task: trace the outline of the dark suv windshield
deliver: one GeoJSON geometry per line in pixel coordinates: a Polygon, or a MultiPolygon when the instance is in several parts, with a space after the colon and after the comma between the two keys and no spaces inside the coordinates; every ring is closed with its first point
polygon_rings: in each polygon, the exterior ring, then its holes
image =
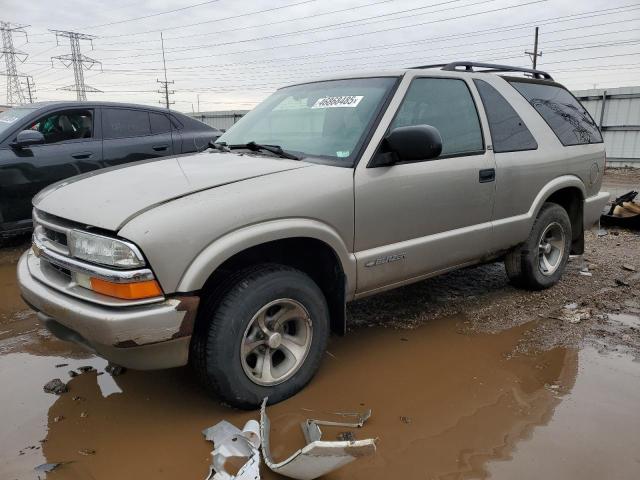
{"type": "Polygon", "coordinates": [[[352,79],[320,82],[294,86],[281,89],[274,93],[246,115],[217,141],[231,145],[246,144],[250,142],[267,145],[279,145],[282,149],[303,157],[320,157],[342,165],[352,165],[366,135],[373,123],[384,101],[395,82],[395,77],[352,79]]]}
{"type": "Polygon", "coordinates": [[[16,123],[34,111],[34,108],[28,108],[14,107],[0,113],[0,141],[3,139],[5,134],[16,125],[16,123]]]}

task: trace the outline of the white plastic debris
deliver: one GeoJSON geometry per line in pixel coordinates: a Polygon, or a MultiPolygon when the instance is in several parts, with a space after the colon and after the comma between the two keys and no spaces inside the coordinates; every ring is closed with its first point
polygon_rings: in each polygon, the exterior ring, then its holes
{"type": "Polygon", "coordinates": [[[261,441],[259,430],[260,426],[256,420],[249,420],[241,430],[224,420],[202,432],[206,439],[214,443],[214,449],[211,453],[212,461],[209,472],[205,480],[260,480],[259,470],[260,456],[259,449],[261,441]],[[247,458],[246,462],[234,476],[225,470],[225,463],[231,458],[247,458]]]}
{"type": "Polygon", "coordinates": [[[307,445],[282,462],[275,463],[271,456],[269,442],[270,423],[266,413],[266,407],[267,399],[265,398],[261,407],[260,433],[262,438],[262,448],[263,458],[268,467],[275,472],[282,475],[300,480],[311,480],[327,474],[351,462],[357,458],[374,454],[376,449],[376,440],[372,439],[348,441],[322,441],[320,428],[318,424],[337,426],[348,426],[359,427],[371,415],[370,411],[366,414],[358,417],[358,421],[349,423],[331,422],[324,422],[316,420],[309,420],[303,423],[303,431],[307,440],[307,445]]]}

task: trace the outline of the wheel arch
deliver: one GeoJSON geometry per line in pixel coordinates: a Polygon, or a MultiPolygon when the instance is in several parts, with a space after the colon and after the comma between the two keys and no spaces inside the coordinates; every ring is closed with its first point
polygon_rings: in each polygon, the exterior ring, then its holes
{"type": "Polygon", "coordinates": [[[355,287],[355,257],[349,253],[345,244],[334,230],[320,222],[306,219],[285,219],[246,227],[230,233],[214,241],[203,250],[187,269],[179,282],[178,291],[187,292],[200,290],[213,291],[216,285],[223,283],[234,271],[257,263],[277,263],[297,268],[311,277],[322,290],[329,306],[331,322],[331,329],[334,333],[343,334],[346,329],[346,316],[345,309],[346,301],[352,298],[355,287]]]}
{"type": "Polygon", "coordinates": [[[582,254],[584,251],[584,227],[583,222],[584,200],[586,196],[586,190],[583,182],[579,177],[571,175],[567,175],[555,179],[548,183],[538,196],[534,204],[534,211],[531,219],[535,219],[543,205],[548,202],[557,204],[564,208],[568,215],[570,220],[572,229],[571,250],[570,254],[582,254]]]}

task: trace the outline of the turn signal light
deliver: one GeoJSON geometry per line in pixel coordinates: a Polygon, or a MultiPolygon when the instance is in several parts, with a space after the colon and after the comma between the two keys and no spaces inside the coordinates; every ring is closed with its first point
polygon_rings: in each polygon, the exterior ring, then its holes
{"type": "Polygon", "coordinates": [[[91,290],[109,296],[129,300],[149,298],[163,295],[157,280],[150,280],[128,283],[115,283],[92,277],[90,279],[91,290]]]}

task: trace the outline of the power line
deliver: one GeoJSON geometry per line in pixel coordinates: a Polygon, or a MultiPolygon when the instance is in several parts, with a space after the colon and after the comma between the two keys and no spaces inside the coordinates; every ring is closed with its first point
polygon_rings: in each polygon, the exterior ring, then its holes
{"type": "MultiPolygon", "coordinates": [[[[390,43],[374,46],[369,46],[352,49],[342,49],[322,52],[322,57],[338,55],[342,56],[346,53],[367,52],[369,53],[374,50],[385,50],[423,43],[436,43],[453,41],[473,37],[519,30],[530,28],[531,22],[517,24],[507,28],[499,27],[447,35],[423,38],[404,42],[390,43]]],[[[206,65],[199,64],[195,66],[174,67],[173,70],[191,70],[215,67],[217,72],[229,66],[245,66],[266,63],[291,63],[291,61],[309,59],[314,63],[324,63],[336,61],[330,59],[318,60],[318,54],[281,57],[273,59],[263,59],[222,64],[218,63],[206,65]]],[[[546,35],[574,30],[602,26],[606,26],[640,20],[638,18],[599,23],[546,31],[546,35]]],[[[571,20],[562,20],[563,16],[537,21],[541,26],[571,20]]],[[[141,72],[142,70],[151,71],[160,70],[153,68],[138,69],[133,70],[129,69],[110,69],[109,72],[141,72]]],[[[529,38],[527,34],[514,37],[500,37],[500,41],[511,39],[529,38]]],[[[195,57],[183,57],[173,61],[206,58],[200,55],[195,57]]],[[[464,44],[470,46],[496,41],[490,40],[483,42],[477,42],[464,44]]],[[[571,37],[570,39],[601,35],[602,34],[591,34],[578,37],[571,37]]],[[[111,63],[111,65],[129,65],[131,62],[121,62],[119,63],[111,63]]],[[[230,52],[226,54],[233,54],[249,52],[254,50],[230,52]]],[[[155,62],[149,62],[137,61],[136,65],[155,62]]],[[[206,57],[226,55],[213,53],[206,57]]]]}
{"type": "Polygon", "coordinates": [[[163,31],[186,28],[189,27],[198,26],[211,23],[215,23],[220,21],[239,18],[251,15],[265,13],[290,8],[301,5],[318,2],[320,0],[303,0],[296,3],[249,12],[232,16],[213,19],[189,24],[179,25],[146,31],[127,34],[109,35],[103,36],[103,38],[116,38],[141,35],[163,31]]]}
{"type": "MultiPolygon", "coordinates": [[[[625,8],[627,12],[640,9],[639,5],[633,5],[578,13],[561,17],[555,17],[512,25],[508,27],[497,27],[460,34],[452,34],[436,37],[431,37],[405,42],[366,47],[361,49],[366,51],[389,48],[389,45],[398,46],[424,42],[439,39],[452,39],[494,33],[499,33],[526,28],[537,25],[546,25],[615,14],[624,12],[612,11],[625,8]]],[[[259,52],[276,49],[281,50],[287,48],[307,45],[327,41],[371,34],[415,26],[424,24],[417,24],[388,29],[343,36],[333,37],[326,39],[293,43],[283,45],[264,47],[256,49],[241,50],[230,52],[206,54],[206,57],[223,56],[259,52]]],[[[173,61],[182,61],[206,58],[202,55],[187,57],[180,57],[173,61]]],[[[197,69],[209,67],[219,68],[220,64],[211,64],[184,68],[197,69]]],[[[427,22],[432,23],[466,17],[462,16],[427,22]]],[[[466,15],[469,16],[495,12],[493,10],[466,15]]],[[[156,63],[156,61],[136,61],[136,65],[147,63],[156,63]]],[[[111,65],[127,65],[133,62],[121,62],[119,63],[111,63],[111,65]]],[[[507,10],[521,5],[503,7],[502,9],[507,10]]],[[[110,60],[121,58],[130,58],[128,57],[111,57],[110,60]]],[[[202,46],[195,46],[194,50],[202,46]]],[[[347,49],[339,52],[351,51],[347,49]]]]}
{"type": "Polygon", "coordinates": [[[168,14],[186,10],[209,4],[218,2],[220,0],[211,0],[178,8],[133,18],[101,24],[95,25],[90,26],[85,28],[98,28],[136,21],[168,14]]]}
{"type": "Polygon", "coordinates": [[[73,67],[74,73],[74,85],[62,87],[61,90],[77,91],[77,101],[87,101],[86,92],[98,92],[99,90],[85,84],[84,77],[84,69],[90,70],[96,64],[102,63],[82,54],[80,48],[80,40],[88,40],[92,42],[94,36],[76,32],[56,30],[51,30],[56,36],[56,42],[59,37],[70,39],[71,54],[60,55],[50,58],[53,66],[53,60],[59,60],[66,68],[73,67]]]}
{"type": "MultiPolygon", "coordinates": [[[[255,89],[264,87],[273,89],[299,80],[302,75],[313,75],[319,76],[322,74],[335,71],[335,67],[333,65],[323,69],[307,70],[302,71],[302,74],[294,73],[292,76],[290,70],[281,80],[268,83],[261,82],[257,83],[234,83],[233,87],[216,87],[192,88],[180,89],[184,92],[209,92],[222,93],[236,91],[241,91],[246,92],[247,89],[255,89]]],[[[390,69],[397,68],[405,68],[407,65],[423,61],[431,62],[443,58],[449,58],[464,55],[463,53],[450,53],[436,56],[430,56],[425,60],[424,56],[408,58],[396,61],[401,64],[396,66],[391,66],[387,60],[374,61],[346,70],[352,72],[364,67],[370,68],[377,67],[381,64],[390,69]]],[[[520,58],[521,53],[513,47],[508,47],[506,52],[495,52],[502,49],[491,49],[483,52],[487,53],[493,52],[497,55],[487,57],[483,57],[483,61],[491,61],[520,58]]],[[[577,50],[585,48],[590,48],[609,47],[620,42],[612,42],[614,43],[595,44],[587,46],[583,44],[570,48],[549,51],[550,54],[560,51],[564,51],[577,50]]],[[[559,62],[547,62],[546,65],[565,62],[564,60],[559,62]]],[[[484,53],[481,51],[473,50],[478,53],[484,53]]],[[[593,57],[596,58],[608,58],[606,57],[593,57]]],[[[610,55],[613,57],[618,55],[610,55]]]]}
{"type": "MultiPolygon", "coordinates": [[[[364,22],[357,26],[364,26],[370,24],[386,21],[381,19],[390,15],[409,12],[462,1],[463,0],[448,0],[431,6],[414,8],[398,12],[376,15],[362,19],[340,22],[317,27],[305,28],[291,32],[279,33],[268,35],[224,42],[171,49],[168,53],[179,53],[196,50],[267,40],[271,40],[284,37],[298,35],[313,33],[324,29],[328,31],[332,29],[345,28],[354,22],[364,22]],[[366,20],[374,20],[367,23],[366,20]]],[[[371,34],[379,32],[363,32],[358,34],[353,34],[342,37],[334,37],[327,39],[319,39],[305,43],[314,43],[371,34]]],[[[383,31],[395,30],[415,26],[420,26],[432,23],[438,23],[451,19],[439,19],[431,21],[412,25],[394,27],[383,31]]],[[[497,0],[481,0],[463,5],[467,7],[495,2],[497,0]]],[[[430,14],[459,9],[461,6],[454,6],[428,12],[430,14]]],[[[485,12],[479,12],[466,15],[470,16],[502,10],[503,9],[491,10],[485,12]]],[[[545,2],[549,0],[536,0],[522,5],[545,2]]],[[[148,56],[148,54],[141,54],[137,55],[129,56],[127,58],[133,57],[148,56]]],[[[415,17],[415,14],[397,18],[415,17]]],[[[450,18],[455,19],[466,17],[464,16],[450,18]]]]}
{"type": "Polygon", "coordinates": [[[0,24],[0,29],[2,36],[2,50],[0,50],[0,59],[4,57],[6,71],[0,73],[7,78],[7,87],[6,100],[8,105],[18,105],[26,102],[26,98],[20,82],[20,75],[18,74],[16,60],[22,63],[25,61],[28,55],[26,53],[16,49],[13,43],[13,33],[19,33],[24,34],[28,41],[27,32],[23,29],[28,25],[18,25],[2,21],[0,24]]]}
{"type": "MultiPolygon", "coordinates": [[[[181,40],[187,38],[192,38],[202,36],[210,36],[216,34],[235,32],[243,30],[265,27],[265,26],[272,27],[275,25],[313,18],[317,18],[323,16],[366,8],[396,1],[398,0],[382,0],[374,2],[346,8],[296,17],[254,25],[242,26],[235,26],[234,28],[212,32],[208,31],[203,33],[184,35],[171,37],[167,37],[167,40],[181,40]]],[[[115,42],[103,44],[104,46],[123,45],[130,45],[129,41],[124,42],[115,42]]],[[[214,20],[217,23],[224,20],[238,17],[237,15],[233,17],[225,17],[214,20]]],[[[138,42],[155,42],[155,39],[147,39],[145,40],[138,40],[138,42]]],[[[103,51],[123,51],[115,49],[102,49],[103,51]]],[[[251,12],[242,15],[251,15],[251,12]]]]}

